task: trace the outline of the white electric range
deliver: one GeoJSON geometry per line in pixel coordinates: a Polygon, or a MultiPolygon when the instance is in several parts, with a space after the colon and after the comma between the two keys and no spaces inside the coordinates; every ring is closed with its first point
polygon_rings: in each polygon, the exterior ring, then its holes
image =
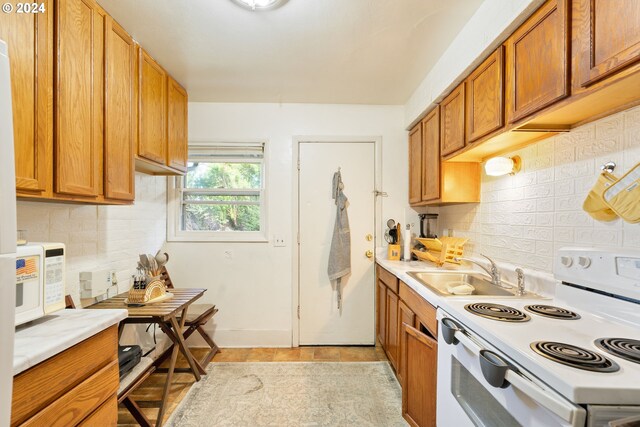
{"type": "Polygon", "coordinates": [[[640,426],[640,252],[598,251],[593,249],[567,248],[560,250],[554,265],[554,276],[560,281],[554,299],[448,299],[445,310],[439,309],[437,422],[439,427],[488,426],[592,427],[611,426],[640,426]]]}

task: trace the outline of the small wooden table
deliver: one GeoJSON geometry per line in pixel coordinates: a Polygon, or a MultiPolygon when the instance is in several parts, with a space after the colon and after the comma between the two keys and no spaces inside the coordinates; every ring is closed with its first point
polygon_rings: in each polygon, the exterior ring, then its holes
{"type": "Polygon", "coordinates": [[[138,307],[129,306],[124,302],[129,293],[124,293],[87,307],[87,309],[128,309],[128,317],[119,324],[119,334],[121,335],[124,325],[131,324],[157,323],[165,334],[170,338],[173,343],[171,357],[157,420],[155,426],[161,426],[165,412],[165,407],[174,373],[178,352],[180,350],[187,360],[191,371],[197,382],[206,371],[192,355],[185,343],[182,332],[187,315],[188,307],[203,295],[206,289],[178,289],[174,288],[169,291],[174,294],[173,298],[160,302],[138,307]]]}

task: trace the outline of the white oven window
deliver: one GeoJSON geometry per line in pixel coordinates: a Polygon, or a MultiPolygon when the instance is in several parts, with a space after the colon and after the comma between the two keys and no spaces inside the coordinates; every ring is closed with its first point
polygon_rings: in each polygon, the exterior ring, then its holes
{"type": "Polygon", "coordinates": [[[497,427],[521,427],[521,425],[463,365],[453,356],[451,356],[451,392],[470,419],[476,426],[497,427]]]}

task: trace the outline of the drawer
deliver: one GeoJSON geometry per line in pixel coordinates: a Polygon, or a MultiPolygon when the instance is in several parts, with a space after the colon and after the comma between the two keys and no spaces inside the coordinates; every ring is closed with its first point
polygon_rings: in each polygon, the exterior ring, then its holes
{"type": "Polygon", "coordinates": [[[117,427],[118,411],[117,395],[112,397],[110,398],[88,417],[78,425],[82,427],[117,427]]]}
{"type": "Polygon", "coordinates": [[[437,334],[438,330],[437,325],[436,308],[428,302],[407,285],[403,282],[400,282],[399,297],[407,306],[410,310],[414,312],[417,318],[423,325],[427,327],[433,336],[437,338],[437,334]]]}
{"type": "Polygon", "coordinates": [[[23,423],[38,414],[44,409],[73,389],[95,373],[115,361],[116,365],[116,392],[117,390],[117,324],[91,337],[29,369],[14,377],[11,422],[12,427],[23,423]]]}
{"type": "Polygon", "coordinates": [[[86,417],[90,415],[106,401],[110,398],[117,398],[117,392],[119,384],[119,375],[118,360],[114,360],[53,402],[21,425],[21,427],[34,427],[38,426],[59,427],[75,426],[86,417]]]}
{"type": "Polygon", "coordinates": [[[394,275],[385,269],[378,265],[377,266],[377,276],[378,280],[382,281],[387,287],[397,294],[398,292],[398,278],[394,275]]]}

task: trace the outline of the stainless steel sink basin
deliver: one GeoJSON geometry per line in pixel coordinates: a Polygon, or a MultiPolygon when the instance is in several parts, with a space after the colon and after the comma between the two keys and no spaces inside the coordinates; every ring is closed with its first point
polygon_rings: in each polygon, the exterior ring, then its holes
{"type": "Polygon", "coordinates": [[[538,295],[527,291],[523,296],[515,296],[516,286],[510,283],[503,282],[503,286],[512,287],[508,289],[494,285],[488,277],[479,273],[437,272],[426,272],[412,271],[407,273],[423,285],[439,295],[447,297],[460,297],[465,295],[454,295],[447,290],[447,286],[466,284],[473,286],[474,290],[471,295],[476,296],[515,297],[526,298],[542,298],[538,295]]]}

